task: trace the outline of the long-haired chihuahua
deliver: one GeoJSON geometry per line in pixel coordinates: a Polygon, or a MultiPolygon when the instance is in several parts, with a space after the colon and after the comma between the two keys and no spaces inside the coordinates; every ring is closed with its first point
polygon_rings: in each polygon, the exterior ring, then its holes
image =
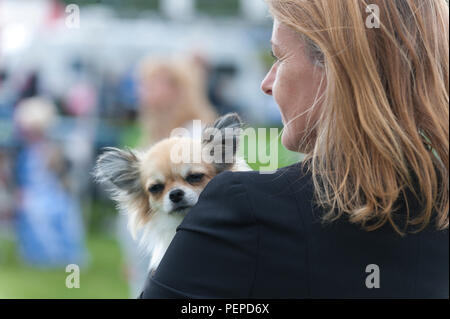
{"type": "Polygon", "coordinates": [[[173,136],[160,141],[145,151],[129,150],[123,150],[115,148],[108,148],[99,156],[94,171],[94,176],[97,182],[104,186],[110,196],[118,205],[118,209],[129,217],[129,228],[135,240],[138,231],[142,230],[140,243],[151,255],[149,270],[155,270],[159,264],[175,234],[177,228],[187,213],[197,202],[201,192],[212,178],[224,170],[239,171],[251,170],[243,159],[238,155],[239,139],[242,123],[237,113],[231,113],[217,119],[214,124],[203,129],[200,140],[184,136],[173,136]]]}

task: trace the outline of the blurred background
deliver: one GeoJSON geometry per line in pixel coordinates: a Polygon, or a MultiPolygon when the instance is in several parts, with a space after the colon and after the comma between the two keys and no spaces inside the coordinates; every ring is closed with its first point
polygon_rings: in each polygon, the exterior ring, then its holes
{"type": "MultiPolygon", "coordinates": [[[[263,0],[0,0],[0,298],[136,298],[144,282],[149,258],[137,249],[126,228],[126,220],[120,215],[101,189],[93,183],[91,173],[96,158],[104,146],[145,147],[167,136],[174,127],[188,127],[192,120],[212,121],[218,116],[235,110],[250,127],[281,127],[281,118],[272,98],[264,95],[260,89],[260,83],[273,62],[269,52],[272,23],[263,0]],[[81,267],[80,288],[67,289],[65,266],[74,263],[81,267]]],[[[284,149],[277,138],[268,142],[278,150],[278,166],[285,166],[299,160],[299,156],[284,149]]],[[[259,163],[249,163],[253,169],[258,169],[259,163]]],[[[245,147],[256,142],[249,140],[245,147]]]]}

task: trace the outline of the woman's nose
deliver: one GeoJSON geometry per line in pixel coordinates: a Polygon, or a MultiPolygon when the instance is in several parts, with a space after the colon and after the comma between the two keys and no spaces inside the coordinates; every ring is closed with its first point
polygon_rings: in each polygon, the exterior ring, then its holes
{"type": "Polygon", "coordinates": [[[261,84],[261,89],[264,93],[268,95],[272,95],[273,77],[273,67],[267,74],[261,84]]]}

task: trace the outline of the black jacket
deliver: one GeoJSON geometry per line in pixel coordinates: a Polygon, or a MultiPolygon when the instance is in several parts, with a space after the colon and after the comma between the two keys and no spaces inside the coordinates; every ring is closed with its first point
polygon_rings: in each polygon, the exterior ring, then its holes
{"type": "MultiPolygon", "coordinates": [[[[193,207],[177,230],[176,235],[154,276],[149,276],[140,298],[449,298],[449,231],[436,231],[431,225],[422,232],[401,237],[387,224],[376,231],[368,232],[342,218],[328,225],[321,224],[319,216],[323,211],[313,205],[313,187],[311,174],[301,170],[300,163],[277,170],[276,174],[261,174],[257,172],[224,172],[212,179],[202,193],[197,204],[193,207]],[[379,287],[368,288],[365,282],[374,283],[378,272],[379,287]]],[[[418,203],[409,197],[408,202],[414,212],[418,210],[418,203]]],[[[406,211],[404,205],[399,214],[406,211]]]]}

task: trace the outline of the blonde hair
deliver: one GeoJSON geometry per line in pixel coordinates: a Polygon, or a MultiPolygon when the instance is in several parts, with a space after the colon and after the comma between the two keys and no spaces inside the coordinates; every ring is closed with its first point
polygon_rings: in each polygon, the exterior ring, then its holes
{"type": "Polygon", "coordinates": [[[398,234],[422,231],[435,217],[434,223],[438,230],[448,229],[449,191],[449,44],[449,24],[448,5],[445,0],[372,0],[368,2],[360,0],[266,0],[273,16],[279,21],[296,31],[310,43],[311,56],[323,64],[326,81],[325,93],[319,99],[323,101],[320,117],[308,133],[316,138],[301,140],[301,148],[307,150],[305,160],[301,163],[312,173],[316,203],[328,209],[322,220],[331,222],[346,214],[350,222],[357,223],[369,231],[377,229],[389,222],[398,234]],[[412,217],[407,203],[407,215],[401,216],[395,213],[401,191],[405,199],[407,192],[411,192],[421,205],[422,210],[412,217]],[[369,4],[379,6],[379,28],[366,28],[366,20],[369,15],[366,10],[369,4]]]}
{"type": "MultiPolygon", "coordinates": [[[[214,121],[216,114],[207,97],[206,86],[206,72],[190,58],[180,57],[175,56],[169,57],[151,57],[144,58],[140,63],[138,69],[138,77],[140,82],[143,83],[153,76],[158,76],[161,72],[165,72],[169,77],[171,81],[182,94],[177,107],[166,111],[165,118],[161,123],[162,117],[161,111],[152,112],[151,108],[141,107],[141,117],[143,121],[143,125],[151,131],[161,132],[159,138],[168,137],[171,130],[184,125],[189,121],[196,119],[206,123],[210,123],[214,121]],[[156,131],[151,129],[156,127],[156,131]]],[[[150,137],[155,141],[155,136],[150,137]]]]}

